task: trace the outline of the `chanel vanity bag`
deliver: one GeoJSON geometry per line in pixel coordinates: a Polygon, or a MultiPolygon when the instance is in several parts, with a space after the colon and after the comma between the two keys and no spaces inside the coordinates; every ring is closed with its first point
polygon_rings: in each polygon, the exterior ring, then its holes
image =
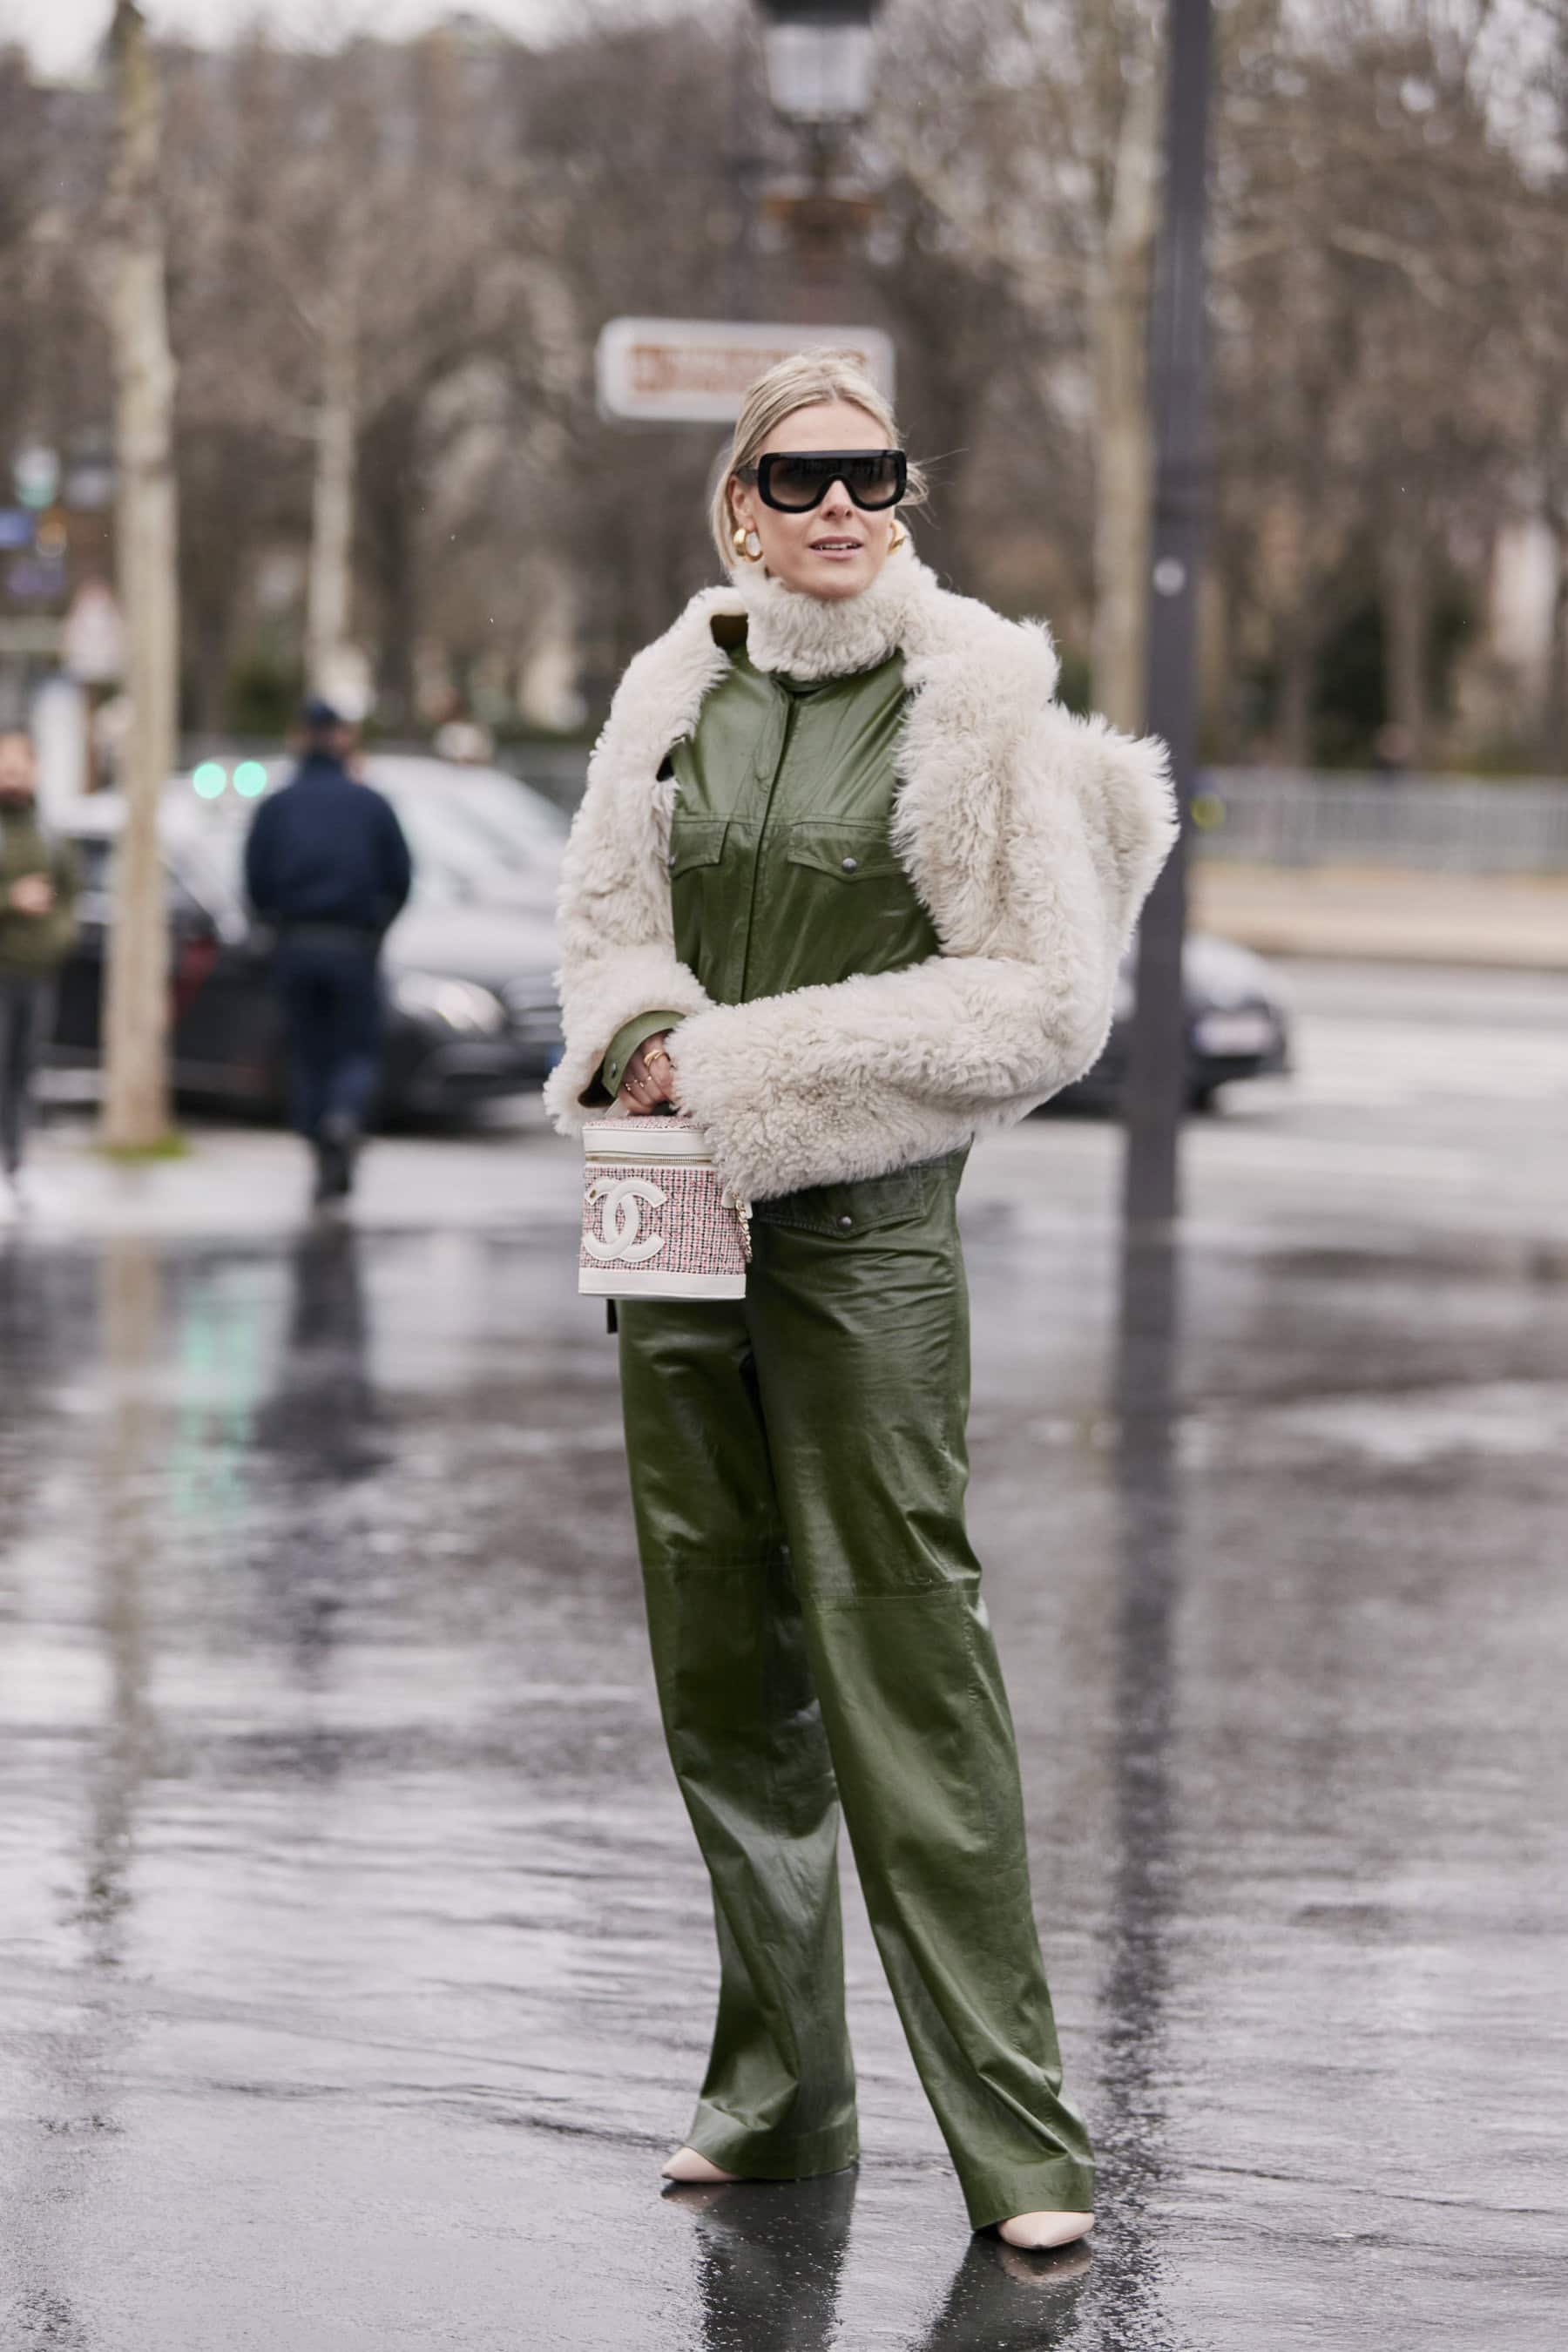
{"type": "Polygon", "coordinates": [[[750,1204],[737,1202],[715,1169],[700,1128],[685,1118],[652,1116],[605,1118],[584,1127],[585,1181],[578,1287],[581,1294],[620,1299],[657,1297],[692,1299],[743,1297],[750,1254],[750,1204]]]}

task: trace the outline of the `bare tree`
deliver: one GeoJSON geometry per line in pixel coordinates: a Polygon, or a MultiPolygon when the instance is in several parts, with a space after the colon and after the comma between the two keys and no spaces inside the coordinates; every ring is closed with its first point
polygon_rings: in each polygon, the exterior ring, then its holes
{"type": "Polygon", "coordinates": [[[1004,268],[1019,300],[1053,328],[1058,342],[1058,396],[1077,412],[1092,474],[1092,660],[1095,700],[1122,725],[1141,725],[1152,455],[1146,362],[1159,178],[1160,97],[1158,11],[1141,0],[933,0],[901,17],[907,46],[889,81],[879,136],[961,239],[973,266],[1004,268]],[[1064,320],[1074,326],[1072,347],[1060,348],[1064,320]]]}
{"type": "MultiPolygon", "coordinates": [[[[796,289],[757,201],[796,152],[764,102],[750,15],[700,5],[638,15],[590,0],[569,35],[530,48],[473,26],[300,57],[255,37],[228,49],[160,52],[175,140],[161,158],[175,348],[187,709],[215,729],[242,655],[279,687],[336,669],[345,642],[363,644],[394,724],[435,678],[514,680],[531,644],[574,638],[588,703],[712,565],[700,510],[717,436],[686,426],[630,432],[595,413],[591,362],[597,329],[618,310],[789,317],[796,289]]],[[[1218,644],[1212,718],[1229,753],[1363,753],[1378,709],[1397,712],[1439,759],[1512,728],[1547,751],[1563,728],[1563,632],[1511,688],[1501,663],[1448,714],[1442,670],[1464,604],[1484,609],[1498,532],[1522,518],[1566,549],[1562,418],[1568,405],[1561,242],[1563,13],[1559,0],[1231,0],[1220,16],[1214,185],[1218,644]],[[1531,5],[1539,37],[1512,37],[1531,5]]],[[[939,460],[921,549],[958,583],[1012,610],[1047,609],[1063,639],[1068,680],[1126,719],[1140,717],[1148,467],[1144,358],[1160,0],[890,0],[879,17],[880,107],[852,160],[880,201],[849,292],[857,315],[895,332],[904,409],[919,455],[939,460]]],[[[28,146],[0,139],[0,277],[14,330],[0,351],[0,398],[53,441],[91,432],[100,324],[83,305],[111,124],[98,93],[0,90],[0,117],[28,146]]]]}
{"type": "Polygon", "coordinates": [[[144,20],[132,0],[119,0],[111,33],[118,143],[111,192],[111,315],[117,395],[118,546],[121,599],[126,615],[131,719],[123,765],[124,817],[117,864],[115,913],[110,933],[105,1029],[103,1139],[112,1149],[146,1150],[161,1141],[170,1118],[167,1059],[168,935],[158,821],[163,791],[176,760],[178,679],[177,506],[172,446],[175,372],[167,331],[163,218],[158,188],[161,125],[157,70],[144,20]]]}

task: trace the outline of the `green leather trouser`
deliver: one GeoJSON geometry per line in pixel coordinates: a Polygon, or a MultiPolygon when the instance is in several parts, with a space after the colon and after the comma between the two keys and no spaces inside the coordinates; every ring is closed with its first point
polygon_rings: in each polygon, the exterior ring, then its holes
{"type": "Polygon", "coordinates": [[[796,2178],[845,2167],[858,2156],[854,2071],[845,2020],[837,1846],[841,1805],[874,1932],[920,2074],[954,2160],[973,2228],[1033,2210],[1090,2210],[1094,2172],[1084,2125],[1061,2095],[1058,2049],[1030,1898],[1019,1777],[1009,1707],[963,1521],[969,1373],[967,1296],[954,1212],[963,1154],[870,1181],[805,1191],[756,1207],[753,1263],[743,1302],[623,1301],[618,1319],[627,1445],[659,1700],[673,1762],[712,1881],[722,1979],[711,2053],[689,2143],[715,2163],[746,2177],[796,2178]]]}

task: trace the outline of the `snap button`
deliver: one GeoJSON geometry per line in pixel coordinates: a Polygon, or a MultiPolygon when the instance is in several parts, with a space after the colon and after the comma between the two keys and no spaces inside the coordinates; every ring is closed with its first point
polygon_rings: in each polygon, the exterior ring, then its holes
{"type": "Polygon", "coordinates": [[[850,1213],[840,1214],[837,1220],[837,1224],[841,1230],[847,1231],[852,1229],[854,1221],[850,1213]]]}
{"type": "Polygon", "coordinates": [[[853,856],[845,856],[841,861],[842,870],[850,873],[858,871],[858,860],[853,856]]]}

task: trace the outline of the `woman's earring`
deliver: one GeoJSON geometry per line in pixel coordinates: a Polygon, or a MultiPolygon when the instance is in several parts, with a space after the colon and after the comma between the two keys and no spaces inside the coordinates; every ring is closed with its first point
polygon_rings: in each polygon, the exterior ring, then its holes
{"type": "Polygon", "coordinates": [[[892,526],[889,542],[889,552],[896,551],[908,542],[908,534],[900,524],[895,520],[892,526]]]}
{"type": "Polygon", "coordinates": [[[738,555],[748,562],[760,562],[763,554],[760,539],[754,548],[751,544],[752,540],[756,537],[754,530],[738,525],[732,533],[732,543],[738,555]]]}

